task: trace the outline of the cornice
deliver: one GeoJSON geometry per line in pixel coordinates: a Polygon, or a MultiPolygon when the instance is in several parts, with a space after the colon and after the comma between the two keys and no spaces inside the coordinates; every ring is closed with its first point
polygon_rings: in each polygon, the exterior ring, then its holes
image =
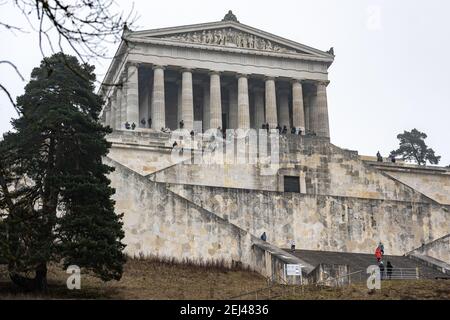
{"type": "Polygon", "coordinates": [[[319,56],[328,59],[331,63],[334,59],[334,55],[329,53],[279,36],[244,24],[232,21],[219,21],[215,22],[196,24],[172,27],[139,31],[136,31],[128,34],[128,37],[152,37],[167,36],[179,33],[183,33],[221,28],[232,28],[255,35],[263,37],[267,39],[295,49],[309,53],[309,54],[319,56]]]}
{"type": "Polygon", "coordinates": [[[321,57],[307,54],[295,53],[283,53],[244,48],[231,47],[218,45],[209,45],[194,43],[165,39],[151,38],[129,37],[125,39],[129,42],[137,44],[150,44],[173,47],[204,50],[209,51],[224,52],[236,54],[245,54],[259,56],[263,56],[279,58],[284,58],[296,60],[310,61],[321,62],[329,64],[333,62],[332,58],[321,57]]]}

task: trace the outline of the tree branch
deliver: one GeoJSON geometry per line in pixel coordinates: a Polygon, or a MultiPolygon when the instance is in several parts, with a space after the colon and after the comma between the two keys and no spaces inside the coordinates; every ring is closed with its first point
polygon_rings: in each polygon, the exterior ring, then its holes
{"type": "Polygon", "coordinates": [[[17,106],[8,90],[0,83],[0,89],[4,91],[6,94],[11,103],[19,116],[21,115],[21,114],[18,109],[17,106]]]}

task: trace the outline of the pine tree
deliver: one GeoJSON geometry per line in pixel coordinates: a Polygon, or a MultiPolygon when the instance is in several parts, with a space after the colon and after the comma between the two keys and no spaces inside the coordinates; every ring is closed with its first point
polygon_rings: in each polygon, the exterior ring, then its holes
{"type": "Polygon", "coordinates": [[[13,131],[6,133],[0,144],[0,259],[7,263],[11,280],[24,289],[43,291],[47,290],[47,267],[50,262],[61,263],[65,269],[70,265],[76,265],[106,281],[121,278],[124,263],[122,217],[114,212],[113,189],[107,176],[114,169],[102,163],[102,157],[106,155],[110,146],[104,136],[112,131],[102,126],[98,121],[102,105],[102,98],[94,92],[94,67],[87,64],[80,64],[76,58],[59,53],[41,61],[40,67],[34,69],[24,94],[16,99],[21,114],[19,118],[12,121],[13,131]]]}
{"type": "Polygon", "coordinates": [[[402,134],[397,135],[397,139],[400,141],[398,149],[391,152],[390,156],[393,157],[401,156],[402,160],[413,161],[420,165],[425,165],[427,161],[433,164],[438,164],[441,157],[435,155],[435,151],[426,145],[425,140],[427,137],[426,133],[421,132],[416,129],[412,129],[410,132],[406,131],[402,134]]]}

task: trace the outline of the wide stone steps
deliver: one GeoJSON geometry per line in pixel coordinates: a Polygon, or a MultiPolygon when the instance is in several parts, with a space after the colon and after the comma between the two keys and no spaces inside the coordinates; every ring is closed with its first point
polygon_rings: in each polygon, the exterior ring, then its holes
{"type": "MultiPolygon", "coordinates": [[[[366,272],[367,268],[372,265],[378,265],[374,255],[375,254],[353,253],[306,250],[296,250],[293,252],[288,249],[284,249],[289,252],[290,252],[295,256],[315,266],[316,266],[322,263],[329,264],[348,265],[351,273],[358,271],[362,271],[361,276],[359,274],[352,276],[352,281],[365,281],[369,275],[366,272]]],[[[428,266],[404,256],[385,255],[383,259],[385,267],[388,261],[390,261],[394,268],[407,269],[412,269],[419,268],[419,277],[422,279],[446,278],[445,274],[428,266]]]]}

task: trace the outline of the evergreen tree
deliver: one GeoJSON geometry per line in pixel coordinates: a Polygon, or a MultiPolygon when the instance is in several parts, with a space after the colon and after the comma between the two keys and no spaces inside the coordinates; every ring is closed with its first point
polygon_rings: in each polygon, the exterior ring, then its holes
{"type": "Polygon", "coordinates": [[[400,145],[398,149],[391,152],[390,156],[393,157],[401,156],[402,160],[413,161],[420,165],[425,165],[427,161],[433,164],[438,164],[441,157],[435,155],[435,151],[427,146],[425,142],[427,136],[425,133],[421,132],[416,129],[414,129],[409,132],[404,130],[404,133],[397,136],[400,142],[400,145]]]}
{"type": "Polygon", "coordinates": [[[106,281],[121,278],[124,264],[122,218],[114,213],[114,202],[111,198],[114,192],[106,175],[114,169],[102,163],[102,157],[106,155],[110,146],[104,136],[112,131],[102,126],[98,121],[102,105],[101,97],[94,93],[94,67],[87,64],[80,64],[76,58],[59,53],[42,61],[40,66],[32,71],[31,80],[26,86],[24,95],[18,97],[17,103],[21,116],[12,122],[13,130],[4,135],[4,140],[0,142],[0,260],[7,263],[11,280],[24,289],[43,291],[47,290],[47,267],[50,262],[62,263],[65,269],[70,265],[76,265],[106,281]]]}

